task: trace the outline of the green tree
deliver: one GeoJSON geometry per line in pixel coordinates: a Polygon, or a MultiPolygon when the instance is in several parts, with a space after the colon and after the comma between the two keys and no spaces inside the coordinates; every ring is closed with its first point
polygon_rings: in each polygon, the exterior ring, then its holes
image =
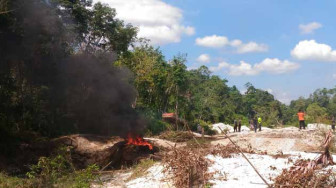
{"type": "Polygon", "coordinates": [[[135,103],[132,105],[136,108],[149,108],[161,113],[165,111],[165,107],[168,102],[168,93],[167,88],[168,84],[168,71],[170,67],[165,61],[161,51],[157,48],[153,47],[144,42],[142,45],[134,48],[133,51],[124,56],[118,60],[117,64],[126,66],[128,68],[133,72],[134,76],[131,82],[134,84],[137,90],[137,95],[135,103]]]}
{"type": "Polygon", "coordinates": [[[114,52],[118,54],[127,53],[130,45],[136,40],[137,28],[136,28],[129,24],[124,24],[123,21],[116,18],[116,10],[100,3],[97,3],[92,6],[92,1],[84,0],[56,0],[54,5],[59,7],[57,10],[59,14],[67,25],[67,28],[74,28],[77,38],[75,45],[76,49],[86,52],[92,53],[99,52],[114,52]]]}
{"type": "Polygon", "coordinates": [[[311,122],[318,123],[323,123],[321,122],[325,121],[326,115],[327,115],[326,108],[319,106],[319,104],[315,103],[310,104],[307,108],[307,114],[309,118],[308,118],[311,122]]]}

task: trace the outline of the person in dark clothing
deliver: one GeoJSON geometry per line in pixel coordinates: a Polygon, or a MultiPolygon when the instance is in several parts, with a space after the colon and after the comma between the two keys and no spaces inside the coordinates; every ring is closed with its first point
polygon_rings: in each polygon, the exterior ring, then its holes
{"type": "Polygon", "coordinates": [[[234,120],[234,132],[237,132],[238,123],[237,120],[234,120]]]}
{"type": "Polygon", "coordinates": [[[254,117],[253,122],[253,124],[255,132],[257,132],[258,125],[258,121],[256,117],[254,117]]]}
{"type": "Polygon", "coordinates": [[[336,120],[334,115],[332,118],[332,129],[335,133],[335,128],[336,120]]]}
{"type": "Polygon", "coordinates": [[[254,119],[250,119],[249,122],[251,131],[252,130],[254,129],[253,120],[254,119]]]}
{"type": "Polygon", "coordinates": [[[241,120],[239,118],[238,125],[238,131],[241,132],[241,120]]]}

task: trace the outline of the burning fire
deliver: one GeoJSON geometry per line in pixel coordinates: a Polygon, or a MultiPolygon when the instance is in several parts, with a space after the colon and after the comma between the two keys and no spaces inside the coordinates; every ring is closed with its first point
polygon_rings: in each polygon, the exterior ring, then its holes
{"type": "Polygon", "coordinates": [[[153,147],[149,142],[145,141],[142,137],[138,136],[133,136],[132,134],[128,134],[127,141],[127,145],[133,145],[144,146],[148,146],[148,147],[151,151],[153,148],[153,147]]]}

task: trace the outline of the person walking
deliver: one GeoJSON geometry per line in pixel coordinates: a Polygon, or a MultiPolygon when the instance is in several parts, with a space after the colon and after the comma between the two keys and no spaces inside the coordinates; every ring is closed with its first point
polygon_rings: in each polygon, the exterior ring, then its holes
{"type": "Polygon", "coordinates": [[[336,120],[334,115],[332,118],[332,129],[335,133],[335,128],[336,120]]]}
{"type": "Polygon", "coordinates": [[[262,121],[262,119],[259,115],[258,119],[258,123],[259,131],[261,131],[262,121]]]}
{"type": "Polygon", "coordinates": [[[304,120],[305,113],[301,110],[299,110],[297,114],[299,121],[299,127],[301,131],[301,128],[305,129],[305,118],[304,120]]]}
{"type": "Polygon", "coordinates": [[[238,132],[241,132],[241,128],[242,122],[241,124],[241,119],[239,119],[238,124],[238,132]]]}
{"type": "Polygon", "coordinates": [[[236,119],[234,121],[234,132],[237,132],[238,123],[236,119]]]}
{"type": "Polygon", "coordinates": [[[254,117],[253,121],[254,131],[257,132],[257,130],[258,122],[256,117],[254,117]]]}

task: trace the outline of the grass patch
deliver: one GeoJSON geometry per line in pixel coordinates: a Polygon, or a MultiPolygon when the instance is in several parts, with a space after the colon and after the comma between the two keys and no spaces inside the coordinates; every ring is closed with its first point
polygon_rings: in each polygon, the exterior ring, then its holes
{"type": "Polygon", "coordinates": [[[13,177],[9,176],[6,174],[2,172],[0,172],[0,187],[7,188],[13,188],[11,187],[20,188],[27,188],[34,187],[34,182],[32,180],[23,178],[13,177]]]}
{"type": "Polygon", "coordinates": [[[138,164],[134,166],[133,172],[131,176],[126,180],[129,181],[133,179],[135,179],[139,177],[143,176],[147,174],[147,170],[155,164],[155,161],[151,159],[144,159],[146,160],[141,160],[138,164]]]}

